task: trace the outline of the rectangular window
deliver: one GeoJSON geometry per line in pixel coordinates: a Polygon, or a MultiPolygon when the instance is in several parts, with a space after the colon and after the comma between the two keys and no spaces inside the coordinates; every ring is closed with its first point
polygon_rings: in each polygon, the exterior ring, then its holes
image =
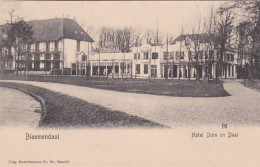
{"type": "Polygon", "coordinates": [[[47,42],[46,45],[46,50],[47,52],[50,51],[50,42],[47,42]]]}
{"type": "Polygon", "coordinates": [[[140,59],[140,53],[134,53],[134,59],[140,59]]]}
{"type": "Polygon", "coordinates": [[[163,52],[163,60],[167,60],[167,52],[163,52]]]}
{"type": "Polygon", "coordinates": [[[157,77],[157,65],[151,65],[151,77],[157,77]]]}
{"type": "Polygon", "coordinates": [[[51,42],[50,45],[50,50],[51,52],[54,51],[55,47],[55,42],[51,42]]]}
{"type": "Polygon", "coordinates": [[[32,54],[35,50],[35,44],[31,44],[31,52],[32,54]]]}
{"type": "Polygon", "coordinates": [[[84,53],[81,57],[81,61],[86,61],[86,55],[84,53]]]}
{"type": "MultiPolygon", "coordinates": [[[[168,52],[168,60],[171,59],[175,58],[174,57],[174,52],[168,52]]],[[[167,52],[162,53],[164,54],[164,55],[163,59],[166,60],[167,60],[167,52]]]]}
{"type": "Polygon", "coordinates": [[[55,42],[51,42],[50,45],[50,50],[51,52],[56,51],[58,51],[58,41],[53,41],[55,42]]]}
{"type": "Polygon", "coordinates": [[[142,59],[148,59],[148,54],[150,53],[147,52],[142,53],[144,54],[144,58],[142,59]]]}
{"type": "Polygon", "coordinates": [[[56,69],[60,69],[60,62],[54,62],[53,64],[53,68],[56,69]]]}
{"type": "Polygon", "coordinates": [[[72,70],[75,70],[76,68],[76,63],[72,63],[72,67],[71,65],[72,70]]]}
{"type": "Polygon", "coordinates": [[[184,59],[184,52],[181,52],[181,59],[184,59]]]}
{"type": "Polygon", "coordinates": [[[227,59],[227,55],[223,55],[223,61],[226,61],[227,59]]]}
{"type": "Polygon", "coordinates": [[[54,46],[56,52],[57,50],[58,52],[58,41],[55,41],[55,45],[54,43],[55,47],[54,46]]]}
{"type": "Polygon", "coordinates": [[[157,65],[151,65],[151,69],[157,69],[157,65]]]}
{"type": "Polygon", "coordinates": [[[230,54],[227,54],[227,61],[230,61],[230,54]]]}
{"type": "Polygon", "coordinates": [[[209,55],[209,59],[213,59],[214,50],[210,50],[209,55]]]}
{"type": "Polygon", "coordinates": [[[176,60],[179,60],[180,58],[180,52],[176,52],[176,60]]]}
{"type": "Polygon", "coordinates": [[[46,50],[46,43],[40,43],[40,52],[45,52],[46,50]]]}
{"type": "Polygon", "coordinates": [[[51,55],[52,54],[49,53],[45,54],[45,58],[46,60],[50,60],[51,59],[51,55]]]}
{"type": "Polygon", "coordinates": [[[169,52],[169,55],[170,59],[174,59],[174,52],[169,52]]]}
{"type": "Polygon", "coordinates": [[[176,60],[183,59],[184,59],[184,52],[176,52],[176,60]]]}
{"type": "Polygon", "coordinates": [[[31,44],[27,44],[27,52],[30,52],[31,50],[31,44]]]}
{"type": "Polygon", "coordinates": [[[22,51],[22,52],[26,52],[27,50],[27,45],[26,44],[21,47],[22,51]]]}
{"type": "Polygon", "coordinates": [[[208,59],[208,54],[209,53],[205,52],[205,59],[208,59]]]}
{"type": "Polygon", "coordinates": [[[81,51],[80,50],[80,41],[77,41],[77,52],[81,51]]]}
{"type": "Polygon", "coordinates": [[[54,60],[60,60],[60,56],[61,58],[60,54],[56,53],[55,55],[54,53],[54,60]]]}
{"type": "Polygon", "coordinates": [[[203,58],[203,51],[199,51],[199,59],[202,60],[203,58]]]}
{"type": "Polygon", "coordinates": [[[144,64],[144,74],[148,74],[148,64],[144,64]]]}
{"type": "Polygon", "coordinates": [[[34,59],[35,61],[39,61],[40,59],[40,54],[38,53],[34,55],[34,59]]]}
{"type": "Polygon", "coordinates": [[[38,52],[39,52],[39,42],[35,43],[35,51],[38,52]]]}
{"type": "Polygon", "coordinates": [[[158,52],[153,52],[152,55],[152,59],[158,59],[158,52]]]}
{"type": "Polygon", "coordinates": [[[140,74],[140,64],[136,64],[136,74],[140,74]]]}
{"type": "Polygon", "coordinates": [[[231,54],[231,61],[234,61],[234,56],[235,55],[231,54]]]}

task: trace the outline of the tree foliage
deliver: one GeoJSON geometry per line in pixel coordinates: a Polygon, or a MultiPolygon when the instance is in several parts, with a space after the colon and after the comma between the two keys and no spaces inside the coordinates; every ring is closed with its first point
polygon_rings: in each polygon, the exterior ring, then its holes
{"type": "Polygon", "coordinates": [[[27,44],[33,43],[33,31],[31,26],[23,20],[20,20],[13,23],[9,23],[5,25],[5,32],[7,35],[3,42],[5,47],[9,49],[13,48],[15,52],[16,68],[16,73],[18,74],[19,67],[21,58],[23,55],[23,60],[26,67],[28,66],[28,62],[30,61],[30,55],[27,51],[27,47],[26,49],[27,44]]]}
{"type": "Polygon", "coordinates": [[[245,1],[247,0],[242,0],[240,1],[236,1],[227,3],[222,7],[220,9],[220,13],[227,12],[233,12],[234,18],[236,22],[237,46],[239,56],[240,60],[240,63],[244,62],[246,63],[245,67],[247,67],[248,75],[247,77],[252,81],[255,78],[260,78],[260,69],[259,65],[260,57],[260,2],[259,0],[245,1]]]}

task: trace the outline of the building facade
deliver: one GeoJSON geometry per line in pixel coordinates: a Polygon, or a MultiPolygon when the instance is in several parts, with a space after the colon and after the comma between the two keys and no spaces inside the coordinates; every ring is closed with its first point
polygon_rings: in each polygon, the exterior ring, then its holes
{"type": "MultiPolygon", "coordinates": [[[[173,44],[157,46],[153,46],[146,44],[139,47],[133,47],[131,53],[92,53],[88,61],[80,61],[78,66],[81,68],[78,70],[80,75],[99,76],[118,77],[125,76],[123,77],[134,78],[171,78],[171,77],[180,79],[187,78],[195,79],[197,77],[204,79],[208,78],[211,79],[216,78],[216,62],[218,54],[216,49],[205,50],[207,42],[201,40],[200,47],[205,49],[195,50],[193,46],[187,47],[187,41],[190,40],[188,35],[183,37],[178,37],[173,44]]],[[[222,69],[220,69],[220,78],[237,78],[237,70],[239,65],[238,58],[235,52],[230,49],[225,52],[222,62],[222,69]]]]}
{"type": "MultiPolygon", "coordinates": [[[[30,21],[26,22],[32,26],[34,42],[26,44],[18,61],[18,56],[15,55],[14,49],[10,49],[4,48],[2,50],[3,54],[11,54],[13,58],[11,62],[9,60],[6,64],[6,69],[15,69],[15,64],[19,62],[19,71],[25,70],[27,64],[28,62],[28,70],[32,72],[32,71],[42,73],[42,72],[55,73],[55,71],[59,73],[65,73],[70,74],[70,70],[72,67],[72,62],[76,61],[78,57],[83,57],[86,59],[88,58],[92,46],[91,45],[94,41],[83,29],[76,21],[71,19],[65,18],[57,18],[53,19],[40,20],[30,21]]],[[[2,39],[5,34],[1,33],[0,36],[2,39]]]]}
{"type": "MultiPolygon", "coordinates": [[[[194,79],[197,77],[203,79],[209,78],[210,79],[216,78],[216,70],[218,51],[214,47],[210,47],[206,36],[198,38],[199,45],[194,47],[194,34],[181,35],[174,40],[173,43],[165,45],[153,45],[145,44],[141,46],[131,48],[131,53],[120,53],[117,48],[112,47],[112,51],[98,49],[92,50],[92,44],[94,41],[82,28],[75,20],[64,18],[51,19],[30,21],[27,23],[32,26],[34,42],[26,45],[23,49],[23,54],[19,57],[19,61],[13,49],[2,48],[2,53],[12,55],[10,59],[5,63],[7,69],[15,69],[15,64],[19,63],[19,71],[27,69],[33,73],[40,73],[76,75],[117,77],[134,78],[179,78],[177,79],[188,78],[194,79]]],[[[227,49],[223,57],[221,69],[219,70],[220,78],[238,78],[238,69],[241,69],[241,64],[234,49],[227,49]]],[[[0,30],[0,37],[3,38],[5,34],[0,30]]]]}

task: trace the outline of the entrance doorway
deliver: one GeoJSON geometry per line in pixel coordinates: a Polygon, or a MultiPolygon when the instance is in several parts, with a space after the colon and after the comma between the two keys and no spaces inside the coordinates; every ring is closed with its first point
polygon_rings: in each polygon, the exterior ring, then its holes
{"type": "Polygon", "coordinates": [[[157,65],[151,65],[151,77],[155,77],[153,78],[157,77],[157,65]]]}

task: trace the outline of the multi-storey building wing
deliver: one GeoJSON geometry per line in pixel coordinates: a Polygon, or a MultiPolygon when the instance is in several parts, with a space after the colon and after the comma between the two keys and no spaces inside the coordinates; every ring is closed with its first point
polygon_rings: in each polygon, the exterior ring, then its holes
{"type": "MultiPolygon", "coordinates": [[[[25,54],[29,54],[30,60],[28,67],[28,71],[39,71],[52,72],[56,70],[62,72],[68,73],[70,74],[72,63],[76,61],[79,56],[84,60],[89,58],[90,51],[91,49],[91,45],[94,41],[75,20],[70,19],[66,18],[56,18],[54,19],[39,20],[31,21],[26,22],[32,26],[33,32],[33,36],[34,42],[26,45],[23,51],[24,55],[23,55],[21,55],[19,63],[20,70],[24,70],[25,66],[24,56],[25,54]]],[[[7,65],[7,68],[14,69],[15,61],[18,62],[18,57],[13,55],[16,54],[12,48],[11,52],[13,59],[12,64],[7,65]],[[16,60],[13,58],[16,57],[16,60]]],[[[5,34],[0,32],[0,38],[3,38],[5,34]]],[[[6,55],[11,53],[5,52],[6,55]]]]}
{"type": "MultiPolygon", "coordinates": [[[[216,61],[219,55],[218,50],[214,48],[214,44],[211,44],[205,34],[200,35],[192,34],[181,35],[168,45],[153,45],[145,44],[139,47],[133,47],[131,53],[93,53],[89,60],[90,68],[90,75],[98,75],[119,76],[122,71],[124,76],[145,78],[149,77],[156,78],[164,78],[168,77],[179,78],[196,78],[196,72],[198,69],[198,78],[210,77],[211,79],[216,77],[216,61]],[[194,40],[198,40],[198,44],[194,44],[194,40]],[[210,76],[206,76],[207,73],[210,76]]],[[[222,67],[220,77],[223,78],[237,78],[238,59],[235,51],[229,47],[228,48],[224,55],[222,62],[222,67]]]]}
{"type": "MultiPolygon", "coordinates": [[[[25,46],[24,53],[19,59],[19,70],[25,69],[25,54],[30,55],[28,70],[33,72],[37,71],[41,73],[45,72],[57,74],[59,73],[75,75],[99,76],[101,75],[115,77],[126,77],[145,78],[149,77],[156,78],[196,78],[196,73],[201,78],[216,78],[216,65],[219,54],[213,43],[210,43],[209,37],[205,34],[185,34],[178,37],[171,43],[163,45],[155,45],[145,44],[141,46],[131,48],[131,53],[122,53],[111,45],[107,48],[92,50],[92,44],[93,40],[79,25],[75,20],[64,18],[56,18],[43,20],[29,21],[28,24],[32,26],[34,32],[33,36],[34,42],[25,46]]],[[[228,45],[226,51],[223,57],[220,73],[220,78],[237,78],[238,74],[238,69],[242,67],[236,52],[228,45]]],[[[6,50],[5,48],[1,50],[5,54],[11,54],[10,58],[6,63],[6,67],[10,69],[14,69],[15,61],[18,62],[13,49],[6,50]]],[[[0,43],[5,36],[0,26],[0,43]]]]}

